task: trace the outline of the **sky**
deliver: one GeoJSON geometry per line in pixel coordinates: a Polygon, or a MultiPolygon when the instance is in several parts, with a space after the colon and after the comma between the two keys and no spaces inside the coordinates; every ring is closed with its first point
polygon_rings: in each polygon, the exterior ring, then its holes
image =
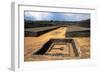
{"type": "Polygon", "coordinates": [[[58,21],[79,21],[83,20],[90,19],[90,14],[84,13],[68,13],[54,12],[37,12],[29,11],[25,11],[24,14],[24,19],[26,20],[39,21],[43,21],[41,20],[46,21],[51,21],[49,20],[58,21]]]}

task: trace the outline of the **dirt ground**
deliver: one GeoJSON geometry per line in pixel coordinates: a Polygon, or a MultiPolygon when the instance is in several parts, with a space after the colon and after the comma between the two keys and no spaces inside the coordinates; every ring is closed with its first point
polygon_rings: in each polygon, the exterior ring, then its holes
{"type": "MultiPolygon", "coordinates": [[[[66,31],[69,30],[65,27],[62,27],[57,29],[44,34],[38,37],[25,37],[24,40],[24,48],[25,46],[24,51],[24,59],[25,63],[27,61],[35,61],[50,60],[56,60],[71,59],[77,59],[73,56],[71,57],[61,56],[57,56],[43,55],[34,55],[32,54],[38,50],[38,49],[42,47],[42,45],[48,41],[49,39],[54,38],[65,38],[66,31]]],[[[77,37],[73,39],[77,40],[78,43],[80,47],[81,53],[81,57],[79,58],[90,58],[90,37],[77,37]]]]}

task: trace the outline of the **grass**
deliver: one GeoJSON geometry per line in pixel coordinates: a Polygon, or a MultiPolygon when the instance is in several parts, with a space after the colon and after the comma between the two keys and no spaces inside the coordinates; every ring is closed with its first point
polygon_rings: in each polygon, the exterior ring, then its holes
{"type": "Polygon", "coordinates": [[[90,28],[88,28],[77,26],[69,26],[69,28],[68,32],[70,32],[81,31],[90,30],[90,28]]]}
{"type": "Polygon", "coordinates": [[[28,28],[24,30],[26,31],[30,31],[37,32],[46,30],[56,28],[59,26],[51,26],[49,27],[42,27],[32,28],[28,28]]]}

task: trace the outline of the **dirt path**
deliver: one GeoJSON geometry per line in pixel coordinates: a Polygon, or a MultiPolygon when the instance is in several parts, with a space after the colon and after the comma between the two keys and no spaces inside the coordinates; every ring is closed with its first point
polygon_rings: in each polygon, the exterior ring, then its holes
{"type": "MultiPolygon", "coordinates": [[[[36,56],[35,54],[33,57],[33,52],[37,51],[38,49],[42,47],[42,45],[48,41],[49,39],[54,38],[67,38],[65,37],[66,31],[69,29],[66,27],[60,27],[60,28],[53,30],[38,37],[25,37],[24,40],[25,44],[24,42],[25,47],[24,45],[25,49],[24,47],[24,60],[27,61],[38,61],[42,60],[40,61],[45,60],[61,60],[66,59],[66,57],[62,57],[58,56],[57,57],[55,56],[51,56],[47,55],[49,56],[44,55],[40,56],[41,55],[36,56]]],[[[82,54],[82,58],[89,58],[90,56],[90,37],[74,37],[73,39],[77,40],[78,43],[80,47],[82,54]]],[[[72,59],[74,58],[74,54],[71,48],[70,52],[70,57],[71,55],[72,59]]],[[[69,50],[67,49],[66,49],[66,51],[64,49],[64,53],[67,53],[65,52],[69,50]]],[[[72,47],[70,45],[67,47],[72,47]]],[[[69,53],[69,52],[66,52],[68,53],[69,53]]]]}
{"type": "Polygon", "coordinates": [[[62,27],[57,29],[44,34],[38,37],[25,37],[25,41],[24,39],[25,43],[25,45],[24,48],[25,46],[24,55],[27,57],[31,55],[31,54],[39,48],[50,39],[53,38],[65,38],[65,34],[67,29],[66,27],[62,27]]]}

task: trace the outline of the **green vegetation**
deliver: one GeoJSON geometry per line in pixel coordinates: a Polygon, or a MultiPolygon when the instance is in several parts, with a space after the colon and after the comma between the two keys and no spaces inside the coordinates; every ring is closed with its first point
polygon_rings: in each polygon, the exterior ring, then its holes
{"type": "Polygon", "coordinates": [[[42,27],[50,26],[54,26],[58,25],[56,26],[61,25],[77,25],[82,27],[86,27],[90,28],[90,19],[86,19],[88,20],[76,21],[52,21],[54,20],[46,21],[34,21],[28,20],[24,20],[25,28],[31,28],[42,27]]]}
{"type": "Polygon", "coordinates": [[[52,26],[50,27],[43,27],[31,28],[26,28],[25,31],[31,31],[36,32],[43,31],[56,28],[59,26],[52,26]]]}

